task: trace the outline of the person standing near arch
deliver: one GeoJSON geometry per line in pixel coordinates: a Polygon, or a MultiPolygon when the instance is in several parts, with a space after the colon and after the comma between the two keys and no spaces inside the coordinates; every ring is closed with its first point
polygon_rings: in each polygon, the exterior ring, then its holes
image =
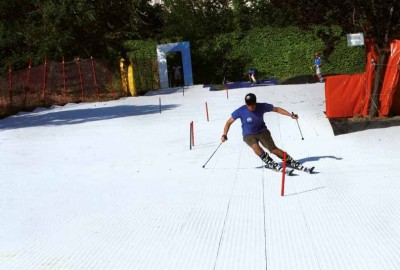
{"type": "Polygon", "coordinates": [[[175,66],[173,67],[174,79],[174,85],[175,87],[180,86],[182,86],[182,77],[181,66],[175,66]]]}

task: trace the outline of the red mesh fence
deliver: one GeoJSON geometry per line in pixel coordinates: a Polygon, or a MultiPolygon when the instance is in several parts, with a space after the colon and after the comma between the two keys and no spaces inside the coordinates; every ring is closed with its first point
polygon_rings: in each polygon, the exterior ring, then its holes
{"type": "Polygon", "coordinates": [[[128,95],[121,90],[119,74],[114,78],[108,69],[100,63],[92,59],[82,59],[70,62],[61,62],[46,61],[42,66],[29,67],[25,70],[15,71],[11,70],[6,74],[0,75],[0,116],[6,116],[24,110],[31,110],[37,107],[43,106],[60,105],[73,102],[109,100],[128,95]]]}

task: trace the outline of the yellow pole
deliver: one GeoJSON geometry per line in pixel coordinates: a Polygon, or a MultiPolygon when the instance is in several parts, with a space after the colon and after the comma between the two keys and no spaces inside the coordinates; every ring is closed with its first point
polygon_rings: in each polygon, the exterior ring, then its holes
{"type": "Polygon", "coordinates": [[[128,67],[128,81],[129,91],[132,96],[137,96],[135,85],[134,76],[134,70],[132,62],[128,67]]]}
{"type": "Polygon", "coordinates": [[[120,67],[121,81],[121,85],[122,89],[125,93],[126,94],[128,90],[126,74],[124,67],[124,61],[125,61],[122,57],[120,60],[120,67]]]}

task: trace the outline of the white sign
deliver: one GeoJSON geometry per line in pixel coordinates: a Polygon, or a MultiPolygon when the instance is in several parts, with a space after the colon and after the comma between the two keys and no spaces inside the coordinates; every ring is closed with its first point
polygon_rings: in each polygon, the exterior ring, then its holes
{"type": "Polygon", "coordinates": [[[347,45],[351,47],[356,46],[360,46],[364,45],[364,38],[363,33],[355,33],[353,34],[347,34],[347,45]]]}

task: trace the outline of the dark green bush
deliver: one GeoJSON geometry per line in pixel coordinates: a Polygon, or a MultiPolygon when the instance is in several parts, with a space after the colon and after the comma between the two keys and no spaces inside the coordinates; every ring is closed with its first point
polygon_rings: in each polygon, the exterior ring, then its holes
{"type": "MultiPolygon", "coordinates": [[[[191,50],[194,80],[195,84],[208,83],[214,83],[218,84],[222,82],[222,72],[221,68],[223,61],[228,61],[228,76],[230,81],[247,80],[247,69],[254,68],[258,69],[258,78],[277,78],[283,81],[295,77],[313,74],[312,65],[314,51],[319,51],[324,63],[323,74],[334,74],[359,73],[365,71],[365,47],[348,47],[346,38],[339,27],[328,27],[319,26],[308,30],[302,30],[296,27],[279,28],[273,27],[255,28],[245,32],[235,32],[208,37],[200,40],[191,41],[191,50]]],[[[156,52],[155,46],[151,46],[147,41],[143,46],[149,55],[156,52]]],[[[139,42],[131,42],[129,47],[142,48],[139,42]]]]}
{"type": "Polygon", "coordinates": [[[311,68],[314,52],[319,50],[324,62],[323,74],[338,74],[363,72],[365,68],[365,47],[348,47],[346,38],[338,27],[335,32],[330,35],[336,40],[334,44],[326,44],[318,35],[324,30],[319,27],[307,31],[294,27],[281,28],[265,27],[250,30],[242,34],[234,33],[225,34],[206,40],[197,41],[193,55],[196,63],[195,78],[198,83],[208,82],[212,83],[219,82],[221,77],[221,72],[220,68],[225,58],[229,64],[229,74],[231,80],[241,80],[247,78],[247,70],[253,67],[257,68],[260,78],[278,78],[283,80],[298,76],[314,74],[311,68]]]}

